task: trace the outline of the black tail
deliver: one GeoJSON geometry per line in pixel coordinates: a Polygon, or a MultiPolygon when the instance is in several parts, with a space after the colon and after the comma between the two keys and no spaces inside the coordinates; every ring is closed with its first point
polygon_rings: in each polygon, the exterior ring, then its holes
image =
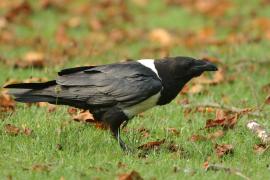
{"type": "Polygon", "coordinates": [[[55,103],[57,98],[53,96],[53,90],[56,84],[56,82],[54,79],[53,81],[49,81],[44,83],[29,83],[13,84],[5,86],[4,88],[7,88],[12,89],[8,93],[14,96],[16,101],[23,102],[44,102],[55,103]]]}
{"type": "Polygon", "coordinates": [[[43,89],[53,85],[56,85],[56,81],[55,80],[51,81],[50,81],[42,83],[28,83],[12,84],[8,85],[3,88],[8,88],[23,89],[33,89],[31,90],[35,89],[35,90],[39,89],[43,89]]]}

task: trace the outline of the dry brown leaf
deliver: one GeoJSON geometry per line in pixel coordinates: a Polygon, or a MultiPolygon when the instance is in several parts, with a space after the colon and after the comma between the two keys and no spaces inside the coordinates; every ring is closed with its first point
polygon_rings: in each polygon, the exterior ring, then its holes
{"type": "Polygon", "coordinates": [[[253,148],[253,149],[256,154],[262,154],[267,150],[269,149],[269,145],[263,144],[255,144],[253,148]]]}
{"type": "Polygon", "coordinates": [[[111,39],[110,40],[116,43],[119,43],[125,40],[127,40],[127,34],[124,30],[120,29],[114,29],[111,31],[110,32],[108,36],[110,37],[107,37],[111,39]]]}
{"type": "Polygon", "coordinates": [[[167,31],[167,30],[159,28],[157,29],[152,30],[149,34],[149,39],[153,42],[158,43],[163,46],[169,46],[173,45],[173,38],[171,34],[167,31]]]}
{"type": "Polygon", "coordinates": [[[214,63],[221,63],[221,60],[215,57],[211,56],[206,56],[201,59],[204,60],[214,63]]]}
{"type": "Polygon", "coordinates": [[[8,23],[6,19],[7,18],[1,17],[0,18],[0,31],[5,28],[7,27],[8,23]]]}
{"type": "Polygon", "coordinates": [[[147,142],[149,143],[144,144],[139,146],[138,149],[141,149],[147,151],[153,149],[158,149],[161,145],[165,143],[165,139],[158,141],[147,142]]]}
{"type": "Polygon", "coordinates": [[[176,152],[184,153],[185,152],[183,148],[180,146],[176,144],[172,141],[172,142],[169,143],[167,147],[168,150],[173,153],[176,152]]]}
{"type": "Polygon", "coordinates": [[[186,85],[182,90],[181,92],[185,94],[196,94],[201,93],[204,89],[202,85],[200,84],[195,84],[190,87],[186,85]]]}
{"type": "Polygon", "coordinates": [[[74,120],[78,122],[88,123],[92,123],[94,124],[96,128],[101,129],[108,129],[108,126],[104,123],[100,122],[102,121],[95,120],[92,114],[87,110],[79,110],[75,108],[68,108],[68,113],[72,116],[73,120],[74,120]]]}
{"type": "Polygon", "coordinates": [[[132,0],[132,2],[138,6],[143,7],[145,7],[147,4],[148,6],[149,0],[132,0]]]}
{"type": "Polygon", "coordinates": [[[265,104],[270,105],[270,95],[266,98],[265,103],[265,104]]]}
{"type": "Polygon", "coordinates": [[[264,93],[270,94],[270,83],[265,85],[261,88],[264,93]]]}
{"type": "Polygon", "coordinates": [[[32,166],[31,169],[32,171],[37,172],[48,172],[50,170],[48,165],[42,164],[36,164],[32,166]]]}
{"type": "Polygon", "coordinates": [[[218,130],[215,132],[207,135],[207,139],[212,140],[216,139],[220,137],[224,136],[224,131],[220,130],[218,130]]]}
{"type": "Polygon", "coordinates": [[[30,136],[31,135],[33,131],[29,128],[25,127],[23,127],[23,132],[22,133],[27,136],[30,136]]]}
{"type": "Polygon", "coordinates": [[[224,156],[225,155],[234,153],[233,152],[233,146],[230,144],[223,144],[219,145],[217,144],[215,145],[215,149],[216,155],[220,158],[224,156]]]}
{"type": "Polygon", "coordinates": [[[25,54],[22,60],[17,61],[14,65],[15,68],[27,68],[31,67],[38,68],[43,68],[45,65],[45,60],[46,62],[45,55],[43,53],[39,52],[29,52],[25,54]]]}
{"type": "Polygon", "coordinates": [[[64,4],[66,3],[65,0],[40,0],[40,4],[41,8],[47,9],[48,8],[52,8],[52,7],[56,8],[60,9],[58,8],[62,9],[64,4]]]}
{"type": "Polygon", "coordinates": [[[212,120],[212,119],[207,120],[205,128],[210,128],[220,126],[224,128],[224,129],[233,128],[237,122],[238,120],[238,115],[236,114],[232,116],[230,116],[224,117],[226,118],[212,120]]]}
{"type": "Polygon", "coordinates": [[[76,28],[80,26],[81,24],[81,18],[79,17],[73,17],[67,21],[67,26],[71,28],[76,28]]]}
{"type": "Polygon", "coordinates": [[[60,45],[65,46],[69,46],[73,44],[74,42],[68,35],[66,32],[66,28],[67,29],[65,25],[60,25],[57,30],[55,36],[56,42],[60,45]]]}
{"type": "Polygon", "coordinates": [[[69,115],[73,116],[77,114],[79,110],[79,109],[73,107],[69,107],[67,111],[68,111],[69,115]]]}
{"type": "Polygon", "coordinates": [[[138,130],[141,135],[146,138],[150,136],[150,130],[143,127],[141,128],[138,129],[138,130]]]}
{"type": "Polygon", "coordinates": [[[204,141],[209,140],[213,140],[218,138],[224,136],[224,132],[221,130],[217,130],[216,132],[206,135],[208,136],[199,135],[195,134],[190,137],[189,140],[192,142],[204,141]]]}
{"type": "Polygon", "coordinates": [[[7,134],[16,136],[17,135],[20,133],[20,128],[19,128],[15,126],[10,124],[6,124],[4,127],[5,131],[7,134]]]}
{"type": "Polygon", "coordinates": [[[23,0],[25,1],[22,1],[18,4],[17,4],[6,13],[5,18],[10,22],[14,20],[15,18],[21,14],[28,15],[33,11],[31,6],[29,2],[27,0],[23,0]]]}
{"type": "Polygon", "coordinates": [[[216,118],[214,119],[221,119],[225,118],[226,114],[223,109],[216,109],[216,118]]]}
{"type": "Polygon", "coordinates": [[[143,179],[140,174],[136,171],[132,170],[134,171],[132,171],[129,173],[121,174],[118,176],[118,180],[143,180],[143,179]]]}
{"type": "Polygon", "coordinates": [[[75,121],[82,122],[90,122],[94,121],[94,118],[92,114],[88,111],[82,111],[77,114],[78,115],[73,116],[73,118],[75,121]]]}
{"type": "Polygon", "coordinates": [[[180,135],[180,131],[178,129],[174,128],[167,128],[167,131],[170,132],[170,133],[175,135],[178,136],[180,135]]]}
{"type": "Polygon", "coordinates": [[[213,17],[220,17],[224,15],[232,6],[232,2],[227,0],[191,0],[193,1],[187,0],[167,0],[167,3],[170,5],[180,5],[190,9],[193,11],[197,12],[213,17]]]}
{"type": "Polygon", "coordinates": [[[205,84],[214,85],[219,84],[223,82],[224,82],[225,78],[225,73],[224,69],[220,68],[219,69],[219,70],[215,72],[214,73],[213,78],[209,79],[211,78],[208,78],[204,75],[201,76],[195,79],[194,80],[195,83],[200,84],[205,84]]]}
{"type": "Polygon", "coordinates": [[[189,33],[179,41],[189,48],[193,48],[198,46],[207,45],[218,45],[224,42],[220,42],[220,40],[217,40],[215,36],[215,30],[211,27],[206,27],[201,29],[196,32],[193,32],[189,33]]]}
{"type": "Polygon", "coordinates": [[[3,112],[14,111],[15,107],[15,101],[10,97],[12,96],[8,95],[7,91],[1,91],[0,94],[0,112],[3,112]]]}
{"type": "Polygon", "coordinates": [[[92,18],[89,23],[90,26],[92,30],[97,31],[101,30],[103,28],[103,24],[100,20],[96,18],[92,18]]]}
{"type": "Polygon", "coordinates": [[[197,112],[206,113],[214,113],[215,111],[215,109],[211,107],[197,107],[196,110],[197,112]]]}
{"type": "Polygon", "coordinates": [[[204,141],[207,140],[207,137],[201,135],[197,135],[195,134],[193,135],[188,139],[192,142],[204,141]]]}
{"type": "Polygon", "coordinates": [[[56,105],[45,102],[38,102],[33,104],[36,105],[38,107],[47,107],[49,113],[56,111],[57,106],[56,105]]]}
{"type": "Polygon", "coordinates": [[[120,168],[126,168],[127,166],[128,165],[124,163],[120,161],[119,163],[118,161],[117,167],[120,168]]]}

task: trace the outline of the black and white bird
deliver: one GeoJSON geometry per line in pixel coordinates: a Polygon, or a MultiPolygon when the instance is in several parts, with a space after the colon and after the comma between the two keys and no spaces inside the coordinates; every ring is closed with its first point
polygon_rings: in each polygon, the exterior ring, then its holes
{"type": "Polygon", "coordinates": [[[67,105],[88,110],[92,113],[95,119],[108,124],[113,135],[117,140],[124,151],[127,147],[120,137],[120,127],[123,122],[126,122],[138,114],[157,105],[164,105],[170,103],[178,94],[186,83],[195,77],[199,76],[205,71],[217,71],[217,67],[210,62],[203,60],[198,60],[188,57],[171,57],[162,59],[143,59],[136,61],[131,61],[106,65],[77,67],[63,70],[58,73],[58,77],[54,80],[43,83],[30,83],[12,84],[5,87],[11,89],[9,93],[15,96],[15,101],[24,102],[46,102],[59,105],[67,105]]]}

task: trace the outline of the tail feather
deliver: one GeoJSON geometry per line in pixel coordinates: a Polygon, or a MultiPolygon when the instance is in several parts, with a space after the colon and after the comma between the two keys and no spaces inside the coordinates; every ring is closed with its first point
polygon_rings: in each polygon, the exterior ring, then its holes
{"type": "Polygon", "coordinates": [[[55,81],[50,81],[43,83],[29,83],[13,84],[5,86],[5,88],[9,88],[9,94],[13,95],[14,96],[16,101],[23,102],[31,103],[34,102],[44,102],[55,103],[57,100],[57,98],[53,96],[53,95],[50,91],[50,87],[52,87],[56,85],[56,81],[54,80],[55,81]]]}
{"type": "Polygon", "coordinates": [[[46,96],[32,95],[28,95],[24,96],[15,98],[16,101],[21,102],[29,103],[40,102],[44,102],[55,103],[56,99],[57,98],[47,96],[46,98],[46,96]]]}
{"type": "Polygon", "coordinates": [[[50,81],[42,83],[27,83],[11,84],[4,87],[5,88],[9,88],[24,89],[43,89],[53,85],[56,85],[56,81],[55,80],[51,80],[53,81],[50,81]]]}

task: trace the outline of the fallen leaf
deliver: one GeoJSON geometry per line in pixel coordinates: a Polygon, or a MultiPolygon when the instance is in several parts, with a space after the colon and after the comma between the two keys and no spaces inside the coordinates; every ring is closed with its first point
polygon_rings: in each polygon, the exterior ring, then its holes
{"type": "Polygon", "coordinates": [[[71,28],[76,28],[80,26],[81,24],[81,18],[79,17],[73,17],[67,21],[67,26],[71,28]]]}
{"type": "Polygon", "coordinates": [[[37,172],[48,172],[50,170],[48,165],[42,164],[36,164],[32,166],[31,169],[32,171],[37,172]]]}
{"type": "Polygon", "coordinates": [[[10,97],[12,96],[8,95],[7,91],[1,91],[0,94],[0,112],[3,112],[14,111],[15,107],[15,101],[10,97]]]}
{"type": "Polygon", "coordinates": [[[24,0],[25,1],[22,1],[18,4],[17,4],[13,7],[6,13],[5,18],[10,22],[12,21],[21,14],[28,15],[33,11],[31,6],[28,1],[24,0]]]}
{"type": "Polygon", "coordinates": [[[61,151],[62,149],[63,151],[63,146],[60,144],[56,144],[56,149],[61,151]]]}
{"type": "Polygon", "coordinates": [[[120,168],[126,168],[127,166],[128,165],[124,163],[120,161],[119,163],[118,161],[117,167],[120,168]]]}
{"type": "Polygon", "coordinates": [[[266,98],[265,103],[265,104],[270,105],[270,95],[266,98]]]}
{"type": "Polygon", "coordinates": [[[216,155],[220,158],[224,156],[225,155],[234,153],[233,152],[233,146],[230,144],[223,144],[219,145],[217,144],[215,145],[215,149],[216,155]]]}
{"type": "Polygon", "coordinates": [[[267,84],[262,87],[262,91],[265,93],[270,94],[270,83],[268,84],[267,84]]]}
{"type": "Polygon", "coordinates": [[[207,139],[212,140],[216,139],[220,137],[224,136],[224,132],[222,130],[218,130],[215,132],[207,135],[207,139]]]}
{"type": "Polygon", "coordinates": [[[30,136],[32,134],[32,130],[30,128],[24,127],[23,128],[23,132],[22,133],[27,136],[30,136]]]}
{"type": "Polygon", "coordinates": [[[215,57],[207,56],[204,57],[200,59],[214,63],[221,63],[221,60],[215,57]]]}
{"type": "Polygon", "coordinates": [[[0,17],[0,31],[5,28],[6,28],[8,23],[7,22],[6,18],[2,17],[0,17]]]}
{"type": "Polygon", "coordinates": [[[192,142],[204,141],[207,140],[207,137],[201,135],[197,135],[195,134],[193,135],[188,139],[192,142]]]}
{"type": "Polygon", "coordinates": [[[45,65],[45,60],[46,62],[44,54],[39,52],[29,52],[24,55],[23,59],[16,62],[15,61],[14,67],[17,68],[28,68],[32,67],[37,68],[43,68],[45,65]]]}
{"type": "Polygon", "coordinates": [[[73,107],[69,107],[67,111],[68,111],[69,115],[73,116],[77,114],[79,110],[79,109],[73,107]]]}
{"type": "Polygon", "coordinates": [[[132,171],[129,173],[121,174],[118,176],[118,180],[143,180],[143,179],[140,174],[136,171],[132,170],[134,171],[132,171]]]}
{"type": "Polygon", "coordinates": [[[139,146],[138,149],[141,149],[147,151],[153,149],[158,149],[161,145],[165,143],[165,139],[158,141],[147,142],[149,143],[144,144],[139,146]]]}
{"type": "Polygon", "coordinates": [[[74,44],[72,43],[75,43],[68,35],[66,32],[66,28],[67,29],[65,25],[60,25],[57,30],[55,36],[56,41],[59,45],[66,46],[70,46],[74,44]]]}
{"type": "Polygon", "coordinates": [[[45,102],[38,102],[33,104],[36,105],[38,107],[47,107],[49,113],[56,111],[57,106],[56,105],[45,102]]]}
{"type": "Polygon", "coordinates": [[[149,2],[149,0],[132,0],[132,2],[138,6],[143,7],[145,7],[149,2]]]}
{"type": "Polygon", "coordinates": [[[225,113],[223,109],[216,109],[216,119],[221,119],[225,118],[226,113],[225,113]]]}
{"type": "Polygon", "coordinates": [[[168,150],[173,153],[176,152],[184,153],[185,152],[183,148],[180,146],[176,144],[172,141],[172,142],[169,143],[167,147],[168,150]]]}
{"type": "Polygon", "coordinates": [[[157,29],[152,30],[149,34],[149,39],[153,42],[158,43],[163,46],[169,46],[173,44],[173,38],[171,34],[166,30],[164,29],[159,28],[157,29]]]}
{"type": "Polygon", "coordinates": [[[257,154],[262,154],[267,150],[268,150],[270,146],[265,144],[255,144],[253,148],[254,152],[257,154]]]}
{"type": "Polygon", "coordinates": [[[102,121],[95,120],[92,114],[87,110],[79,110],[75,108],[68,108],[68,112],[72,117],[74,121],[85,123],[90,123],[94,124],[96,128],[100,129],[104,129],[104,130],[109,128],[106,124],[101,122],[102,121]]]}
{"type": "Polygon", "coordinates": [[[92,18],[89,23],[92,30],[97,31],[101,30],[103,26],[103,24],[100,20],[96,18],[92,18]]]}
{"type": "Polygon", "coordinates": [[[20,133],[20,128],[19,128],[15,126],[10,124],[6,124],[4,127],[5,131],[7,134],[16,136],[17,135],[20,133]]]}
{"type": "Polygon", "coordinates": [[[50,8],[55,8],[59,10],[64,10],[65,4],[68,3],[68,0],[41,0],[39,1],[40,3],[41,8],[45,9],[50,8]]]}
{"type": "Polygon", "coordinates": [[[238,115],[236,114],[232,116],[228,116],[224,118],[220,119],[216,119],[214,120],[210,119],[206,121],[206,125],[205,128],[210,128],[220,126],[224,128],[224,129],[233,128],[237,122],[238,120],[238,115]]]}
{"type": "Polygon", "coordinates": [[[204,75],[201,76],[195,79],[194,80],[195,83],[198,84],[205,84],[214,85],[219,84],[225,81],[224,75],[225,77],[225,73],[224,69],[219,67],[219,70],[214,72],[213,78],[209,79],[211,78],[208,78],[204,75]]]}
{"type": "Polygon", "coordinates": [[[222,17],[232,6],[232,2],[227,0],[191,0],[193,1],[187,0],[167,0],[167,3],[170,5],[178,5],[183,6],[191,10],[193,11],[191,12],[197,12],[208,16],[215,17],[222,17]]]}
{"type": "Polygon", "coordinates": [[[181,135],[180,134],[180,131],[178,129],[174,128],[167,128],[167,131],[177,136],[181,135]]]}
{"type": "Polygon", "coordinates": [[[182,89],[181,93],[186,94],[196,94],[201,93],[204,89],[202,85],[200,84],[195,84],[190,87],[186,85],[185,88],[182,89]]]}
{"type": "Polygon", "coordinates": [[[91,122],[95,121],[93,115],[88,111],[80,111],[79,113],[74,116],[73,115],[73,120],[80,122],[91,122]]]}
{"type": "Polygon", "coordinates": [[[141,128],[138,129],[138,130],[141,135],[146,138],[150,136],[150,130],[143,127],[141,128]]]}

